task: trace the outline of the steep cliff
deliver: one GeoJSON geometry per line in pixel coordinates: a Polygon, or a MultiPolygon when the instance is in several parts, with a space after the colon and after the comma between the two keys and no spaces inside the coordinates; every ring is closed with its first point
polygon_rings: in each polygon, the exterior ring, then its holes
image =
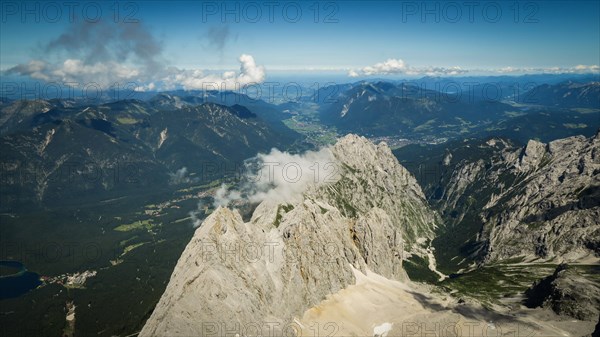
{"type": "MultiPolygon", "coordinates": [[[[481,214],[485,224],[480,234],[480,240],[485,242],[483,253],[486,261],[500,260],[523,256],[526,260],[535,259],[566,261],[575,261],[589,255],[600,254],[600,133],[590,139],[580,136],[553,141],[547,144],[531,141],[522,149],[505,155],[505,162],[515,177],[515,182],[497,194],[493,194],[481,214]]],[[[498,182],[490,179],[490,183],[498,182]]]]}

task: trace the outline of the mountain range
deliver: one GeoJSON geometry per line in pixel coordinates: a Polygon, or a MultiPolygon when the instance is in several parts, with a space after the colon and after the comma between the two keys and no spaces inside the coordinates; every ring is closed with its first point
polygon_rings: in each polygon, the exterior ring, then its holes
{"type": "Polygon", "coordinates": [[[403,82],[396,84],[388,82],[359,82],[352,84],[323,88],[316,95],[323,100],[320,106],[320,117],[322,122],[335,128],[342,133],[351,132],[372,136],[401,136],[411,139],[430,137],[460,138],[469,135],[506,137],[524,142],[533,137],[546,141],[578,134],[592,135],[600,122],[600,95],[597,82],[575,82],[568,81],[555,84],[532,85],[522,92],[516,93],[503,88],[509,94],[497,96],[503,89],[502,83],[481,83],[476,88],[474,82],[465,82],[471,86],[465,87],[463,82],[448,82],[455,84],[446,89],[430,86],[419,86],[419,82],[403,82]],[[481,94],[482,90],[493,92],[489,94],[481,94]]]}
{"type": "MultiPolygon", "coordinates": [[[[429,271],[445,275],[436,270],[435,249],[430,245],[441,224],[416,180],[396,159],[385,143],[375,145],[361,137],[349,135],[342,138],[329,149],[341,168],[338,179],[327,184],[310,184],[294,201],[266,200],[257,206],[248,222],[236,210],[220,207],[204,220],[183,252],[159,303],[141,331],[140,336],[175,336],[273,333],[277,335],[292,331],[297,335],[307,335],[317,326],[345,335],[379,335],[381,330],[391,334],[400,333],[410,323],[450,324],[462,328],[467,320],[476,329],[489,329],[489,324],[497,324],[506,332],[516,332],[519,326],[527,325],[531,333],[560,334],[584,330],[548,324],[549,318],[530,314],[524,319],[518,310],[495,307],[486,309],[477,302],[437,295],[410,281],[403,264],[415,255],[427,259],[429,271]],[[241,243],[251,244],[253,253],[249,255],[241,243]]],[[[586,246],[585,241],[596,238],[600,225],[597,220],[564,228],[556,235],[551,218],[525,232],[510,227],[513,222],[510,216],[501,216],[504,222],[495,220],[485,225],[493,233],[479,235],[489,242],[487,249],[479,252],[485,263],[523,254],[528,257],[558,257],[563,261],[581,261],[581,251],[594,254],[594,247],[586,246]],[[530,243],[545,236],[546,254],[530,243]]],[[[514,198],[536,209],[539,189],[534,187],[554,172],[568,169],[573,157],[581,158],[587,168],[562,181],[573,187],[558,198],[589,185],[595,186],[598,172],[590,153],[599,151],[596,137],[560,140],[549,144],[549,158],[542,163],[545,145],[533,142],[519,152],[502,151],[515,170],[528,175],[521,177],[526,183],[520,198],[507,188],[504,195],[492,195],[491,209],[497,204],[514,202],[514,198]]],[[[548,210],[557,217],[587,219],[575,209],[559,207],[561,214],[548,210]]],[[[594,324],[593,299],[590,306],[582,306],[587,326],[594,324]]],[[[591,218],[599,211],[597,204],[582,208],[591,218]]],[[[463,191],[454,188],[444,200],[450,201],[463,191]]],[[[516,206],[505,208],[506,212],[520,214],[516,206]]],[[[474,180],[467,177],[454,178],[454,182],[474,180]]]]}
{"type": "Polygon", "coordinates": [[[591,137],[576,136],[544,143],[532,139],[523,148],[506,139],[492,138],[485,140],[476,139],[430,147],[412,146],[400,149],[395,152],[400,161],[408,165],[418,178],[431,204],[438,210],[446,225],[436,239],[438,259],[444,261],[446,266],[455,266],[452,272],[462,269],[468,269],[470,262],[487,263],[502,261],[551,261],[556,263],[578,261],[598,254],[598,199],[598,189],[600,185],[599,133],[591,137]],[[416,152],[420,153],[420,159],[415,156],[416,152]]]}
{"type": "Polygon", "coordinates": [[[38,288],[2,301],[2,331],[7,335],[21,334],[24,325],[45,335],[227,335],[258,335],[256,322],[265,333],[305,335],[314,334],[369,335],[401,334],[403,327],[416,322],[475,324],[483,329],[501,328],[504,333],[516,332],[512,326],[525,326],[542,335],[583,335],[593,330],[597,321],[600,196],[600,111],[597,81],[593,78],[572,76],[530,86],[538,77],[480,78],[481,84],[495,82],[505,93],[498,99],[437,91],[431,82],[450,83],[452,79],[424,78],[425,88],[406,81],[364,81],[325,87],[299,100],[277,104],[230,91],[176,91],[141,93],[138,99],[68,99],[26,100],[0,99],[0,215],[3,244],[0,259],[20,261],[44,280],[38,288]],[[299,175],[299,181],[252,181],[249,176],[261,161],[309,173],[333,164],[336,178],[325,182],[299,175]],[[69,248],[73,241],[90,242],[103,253],[92,261],[65,248],[53,260],[43,260],[27,254],[46,242],[69,248]],[[67,282],[94,274],[76,286],[67,282]],[[509,91],[514,82],[520,85],[517,93],[509,91]]]}
{"type": "Polygon", "coordinates": [[[11,101],[2,105],[1,136],[3,175],[3,210],[21,206],[51,206],[59,201],[108,198],[130,193],[143,193],[147,188],[154,189],[168,188],[179,170],[183,170],[193,177],[179,177],[206,183],[223,176],[223,172],[234,173],[242,164],[244,160],[272,147],[287,148],[300,139],[299,135],[276,120],[265,121],[244,106],[238,105],[227,106],[209,102],[199,102],[199,98],[182,98],[162,93],[148,101],[127,100],[89,106],[61,100],[11,101]]]}

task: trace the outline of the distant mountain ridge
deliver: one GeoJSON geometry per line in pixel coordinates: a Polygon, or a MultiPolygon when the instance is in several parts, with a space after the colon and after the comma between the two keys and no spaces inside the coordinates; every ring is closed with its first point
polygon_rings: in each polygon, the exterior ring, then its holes
{"type": "Polygon", "coordinates": [[[95,105],[78,105],[68,101],[8,101],[1,108],[0,131],[0,161],[2,165],[3,208],[23,202],[27,204],[56,204],[65,199],[75,201],[82,196],[86,198],[105,197],[132,193],[144,186],[153,186],[157,189],[169,188],[172,174],[185,166],[192,179],[208,182],[231,173],[246,159],[275,146],[286,149],[300,139],[300,135],[289,129],[279,121],[265,121],[253,111],[239,104],[228,106],[165,94],[161,94],[149,101],[125,100],[95,105]],[[117,181],[109,171],[119,165],[128,165],[131,175],[140,176],[136,184],[117,181]],[[64,179],[86,180],[81,183],[70,184],[64,179]],[[78,169],[69,171],[69,165],[78,169]],[[98,177],[92,180],[95,171],[98,177]]]}
{"type": "Polygon", "coordinates": [[[406,84],[395,85],[387,82],[360,83],[345,91],[341,92],[332,98],[333,103],[324,103],[321,107],[321,119],[324,123],[334,126],[343,132],[357,132],[364,134],[379,136],[397,134],[403,134],[415,136],[437,134],[443,135],[448,127],[459,128],[465,127],[470,123],[481,123],[500,119],[504,112],[512,109],[508,105],[498,102],[487,102],[480,99],[470,103],[466,97],[424,89],[406,84]]]}
{"type": "Polygon", "coordinates": [[[448,78],[425,78],[413,81],[387,82],[383,81],[369,82],[365,81],[321,88],[314,98],[320,100],[319,114],[321,122],[343,133],[351,132],[372,137],[400,137],[417,141],[438,139],[443,141],[473,136],[485,138],[491,136],[515,139],[525,142],[532,138],[551,140],[579,134],[592,135],[600,123],[600,94],[598,82],[589,82],[589,77],[583,77],[579,80],[537,86],[533,83],[519,83],[525,79],[505,77],[501,80],[482,83],[472,82],[454,82],[448,78]]]}
{"type": "Polygon", "coordinates": [[[600,109],[600,82],[577,83],[579,82],[567,81],[552,85],[548,84],[541,85],[531,90],[527,95],[536,101],[531,103],[533,103],[564,108],[583,108],[600,109]]]}
{"type": "Polygon", "coordinates": [[[402,162],[411,158],[420,164],[413,167],[431,204],[440,212],[445,223],[434,242],[437,258],[446,265],[464,269],[473,261],[485,264],[513,260],[530,261],[573,262],[600,254],[600,203],[600,130],[592,137],[575,136],[544,143],[531,139],[523,148],[505,139],[470,140],[437,146],[435,150],[426,151],[408,148],[397,150],[396,154],[402,162]],[[418,150],[423,158],[414,158],[418,150]]]}

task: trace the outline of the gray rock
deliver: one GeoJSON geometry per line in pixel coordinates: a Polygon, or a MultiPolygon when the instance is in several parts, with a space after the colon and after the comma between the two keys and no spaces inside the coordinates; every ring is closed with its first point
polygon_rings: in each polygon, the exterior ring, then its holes
{"type": "Polygon", "coordinates": [[[459,226],[469,211],[469,220],[479,222],[480,229],[475,239],[478,247],[472,257],[483,263],[519,258],[528,261],[540,260],[544,261],[563,262],[577,261],[593,255],[600,255],[600,135],[589,138],[578,136],[553,141],[547,144],[532,140],[522,149],[500,140],[488,141],[487,146],[492,148],[490,158],[478,158],[461,161],[451,168],[453,172],[444,183],[443,194],[438,204],[441,214],[456,213],[455,217],[448,220],[459,226]],[[476,210],[470,205],[478,205],[476,210]]]}
{"type": "Polygon", "coordinates": [[[432,238],[437,218],[427,205],[423,193],[413,177],[397,161],[385,143],[375,146],[364,138],[350,135],[338,141],[331,149],[340,167],[340,178],[331,184],[311,186],[303,195],[302,201],[283,206],[266,200],[256,208],[249,222],[245,222],[236,210],[218,208],[199,227],[178,262],[167,287],[157,306],[139,336],[183,336],[252,334],[246,329],[259,328],[260,334],[282,335],[305,310],[316,305],[330,295],[356,282],[352,268],[365,272],[367,269],[391,279],[404,281],[407,277],[402,267],[402,257],[405,247],[419,251],[419,237],[432,238]]]}
{"type": "Polygon", "coordinates": [[[546,146],[545,144],[535,140],[529,140],[528,144],[523,149],[519,158],[518,164],[516,166],[518,170],[524,171],[528,171],[537,168],[546,154],[546,146]]]}
{"type": "Polygon", "coordinates": [[[558,314],[571,317],[583,321],[593,321],[600,315],[600,287],[581,275],[573,268],[565,264],[560,264],[553,274],[535,283],[526,292],[526,297],[525,303],[529,308],[542,307],[551,309],[558,314]]]}
{"type": "Polygon", "coordinates": [[[527,155],[519,159],[515,166],[516,183],[508,187],[486,205],[485,226],[480,239],[488,242],[488,249],[485,253],[485,261],[503,260],[519,256],[529,259],[554,260],[560,262],[577,260],[588,255],[600,253],[597,248],[600,234],[600,159],[595,155],[600,149],[600,139],[596,137],[588,138],[579,136],[553,141],[548,145],[549,151],[545,153],[545,147],[540,143],[530,141],[524,151],[527,155]]]}

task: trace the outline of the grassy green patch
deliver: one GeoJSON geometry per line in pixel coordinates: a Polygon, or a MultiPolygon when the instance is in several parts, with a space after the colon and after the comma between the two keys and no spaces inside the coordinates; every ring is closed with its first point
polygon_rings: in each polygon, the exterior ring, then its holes
{"type": "Polygon", "coordinates": [[[422,131],[429,130],[433,128],[433,125],[436,121],[436,119],[432,119],[414,128],[413,131],[417,132],[422,131]]]}
{"type": "Polygon", "coordinates": [[[480,301],[484,304],[498,304],[502,298],[508,297],[519,296],[536,281],[551,274],[557,266],[548,264],[530,265],[521,265],[497,264],[495,265],[485,266],[443,281],[440,285],[450,291],[457,297],[471,297],[480,301]]]}
{"type": "Polygon", "coordinates": [[[125,246],[126,245],[130,242],[133,241],[138,238],[137,234],[136,236],[134,236],[130,238],[120,241],[119,245],[121,246],[125,246]]]}
{"type": "Polygon", "coordinates": [[[139,121],[136,119],[128,117],[117,117],[117,120],[120,124],[129,125],[138,123],[139,121]]]}
{"type": "Polygon", "coordinates": [[[571,110],[573,110],[581,114],[587,114],[600,112],[600,109],[584,108],[574,108],[571,110]]]}
{"type": "Polygon", "coordinates": [[[569,129],[582,129],[587,127],[587,125],[583,123],[564,123],[563,126],[569,129]]]}
{"type": "Polygon", "coordinates": [[[126,247],[125,247],[121,256],[122,256],[139,247],[147,243],[145,242],[141,242],[139,243],[133,244],[126,247]]]}
{"type": "Polygon", "coordinates": [[[294,206],[291,204],[287,204],[285,205],[281,205],[281,209],[286,213],[287,213],[294,209],[294,206]]]}
{"type": "Polygon", "coordinates": [[[526,115],[526,113],[519,111],[506,111],[508,112],[504,112],[504,116],[505,115],[508,117],[518,117],[526,115]]]}
{"type": "Polygon", "coordinates": [[[437,274],[432,271],[428,268],[428,261],[427,257],[422,257],[414,255],[408,259],[403,262],[403,267],[406,271],[409,277],[413,281],[430,283],[434,284],[437,283],[439,278],[437,274]]]}
{"type": "Polygon", "coordinates": [[[145,220],[139,220],[129,224],[123,224],[118,226],[114,228],[115,231],[124,232],[143,229],[149,230],[157,226],[153,221],[152,219],[147,219],[145,220]]]}
{"type": "Polygon", "coordinates": [[[277,228],[278,228],[280,223],[283,216],[283,214],[287,213],[293,210],[294,206],[290,204],[282,204],[278,205],[276,217],[273,223],[273,225],[277,228]]]}

